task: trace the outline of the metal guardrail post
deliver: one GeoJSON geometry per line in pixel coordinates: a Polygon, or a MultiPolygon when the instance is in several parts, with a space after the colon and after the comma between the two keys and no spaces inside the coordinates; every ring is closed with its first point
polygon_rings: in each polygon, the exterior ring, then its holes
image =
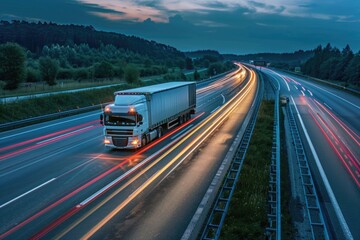
{"type": "Polygon", "coordinates": [[[301,180],[306,206],[306,211],[310,226],[312,239],[329,239],[328,232],[324,220],[323,214],[320,205],[316,190],[306,155],[295,119],[294,115],[290,106],[287,106],[287,111],[289,119],[290,129],[297,159],[298,166],[300,171],[301,180]]]}
{"type": "Polygon", "coordinates": [[[268,219],[268,226],[266,230],[267,239],[272,239],[281,240],[281,191],[280,156],[280,135],[279,112],[279,98],[280,86],[276,86],[270,82],[271,85],[275,94],[274,115],[273,137],[272,154],[270,169],[269,183],[268,204],[269,208],[268,219]]]}

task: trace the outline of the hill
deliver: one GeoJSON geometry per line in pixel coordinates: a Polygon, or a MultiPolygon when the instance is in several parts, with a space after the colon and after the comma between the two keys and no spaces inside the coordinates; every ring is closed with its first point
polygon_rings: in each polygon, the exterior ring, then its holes
{"type": "Polygon", "coordinates": [[[0,21],[0,43],[13,42],[17,43],[27,49],[36,54],[40,53],[45,45],[49,46],[52,45],[57,44],[61,46],[71,46],[75,45],[86,44],[91,48],[99,48],[104,45],[112,45],[118,48],[137,53],[141,55],[145,55],[153,59],[164,59],[185,58],[184,54],[173,47],[153,41],[149,41],[138,37],[111,32],[98,31],[91,26],[71,25],[59,25],[54,23],[40,22],[39,23],[13,20],[12,22],[4,21],[0,21]]]}

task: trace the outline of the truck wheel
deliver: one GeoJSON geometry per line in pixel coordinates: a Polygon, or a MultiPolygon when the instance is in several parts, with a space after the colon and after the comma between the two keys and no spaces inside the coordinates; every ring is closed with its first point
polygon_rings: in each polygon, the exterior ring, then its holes
{"type": "Polygon", "coordinates": [[[162,127],[158,127],[158,131],[157,129],[158,134],[158,138],[161,138],[163,133],[162,131],[162,127]]]}
{"type": "Polygon", "coordinates": [[[142,143],[142,147],[146,145],[147,144],[147,140],[145,136],[142,138],[142,142],[140,143],[142,143]]]}

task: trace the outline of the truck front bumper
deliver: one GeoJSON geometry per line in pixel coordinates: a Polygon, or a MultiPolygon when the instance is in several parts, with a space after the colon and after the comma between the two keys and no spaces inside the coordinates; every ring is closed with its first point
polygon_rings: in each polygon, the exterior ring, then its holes
{"type": "Polygon", "coordinates": [[[137,136],[133,137],[129,137],[113,136],[105,136],[104,142],[106,147],[120,149],[136,149],[140,147],[141,147],[141,142],[138,138],[137,136]]]}

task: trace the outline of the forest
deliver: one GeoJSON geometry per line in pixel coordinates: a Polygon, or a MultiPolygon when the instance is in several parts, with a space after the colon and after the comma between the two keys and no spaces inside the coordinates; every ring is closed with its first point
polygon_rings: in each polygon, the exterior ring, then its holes
{"type": "Polygon", "coordinates": [[[329,42],[324,48],[320,44],[314,51],[314,55],[309,59],[302,65],[302,72],[307,75],[317,78],[339,82],[344,83],[345,86],[351,85],[359,87],[360,85],[360,51],[354,54],[349,45],[346,45],[344,49],[341,52],[337,47],[332,47],[329,42]]]}
{"type": "MultiPolygon", "coordinates": [[[[206,58],[195,61],[173,47],[132,36],[127,36],[122,34],[99,31],[90,26],[66,25],[61,25],[43,22],[33,23],[22,21],[0,21],[0,87],[8,90],[17,89],[22,82],[30,83],[43,81],[50,85],[56,85],[58,80],[73,80],[77,81],[107,79],[124,79],[131,83],[138,81],[139,77],[163,75],[165,80],[186,80],[186,76],[182,73],[183,68],[188,70],[200,68],[207,68],[211,69],[210,75],[214,72],[220,73],[233,67],[230,63],[224,64],[223,59],[213,58],[206,58]],[[178,68],[180,71],[173,70],[178,68]]],[[[198,80],[199,74],[195,71],[193,79],[198,80]]]]}

